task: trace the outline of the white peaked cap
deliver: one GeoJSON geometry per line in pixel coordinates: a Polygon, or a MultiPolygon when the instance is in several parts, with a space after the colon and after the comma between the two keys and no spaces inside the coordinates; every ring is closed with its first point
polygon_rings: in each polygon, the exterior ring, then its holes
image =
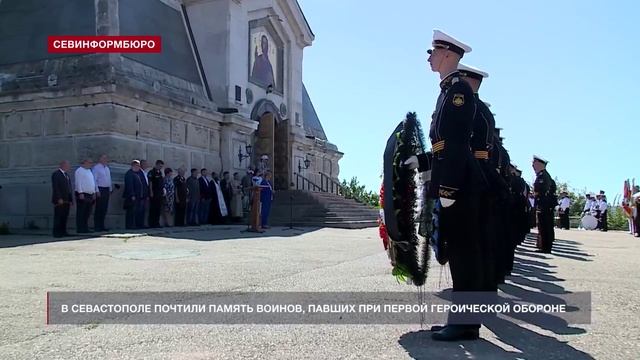
{"type": "Polygon", "coordinates": [[[438,45],[443,46],[447,46],[448,50],[453,51],[457,53],[462,57],[465,53],[469,53],[473,50],[470,46],[445,33],[438,29],[434,29],[433,33],[433,37],[432,46],[436,46],[438,45]]]}
{"type": "Polygon", "coordinates": [[[477,68],[460,63],[459,62],[458,69],[459,71],[468,75],[472,75],[468,77],[475,77],[480,79],[478,80],[482,80],[482,78],[488,78],[489,74],[477,68]]]}
{"type": "Polygon", "coordinates": [[[543,163],[546,164],[548,163],[548,161],[541,157],[537,155],[534,155],[533,158],[534,161],[538,161],[543,163]]]}

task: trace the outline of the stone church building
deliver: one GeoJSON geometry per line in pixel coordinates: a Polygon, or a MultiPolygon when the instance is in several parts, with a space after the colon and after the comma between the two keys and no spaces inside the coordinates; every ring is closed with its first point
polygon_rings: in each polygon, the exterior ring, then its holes
{"type": "MultiPolygon", "coordinates": [[[[0,187],[0,223],[7,222],[14,228],[31,227],[50,228],[52,219],[50,176],[61,160],[69,159],[75,169],[83,158],[97,159],[102,153],[109,154],[114,183],[121,184],[131,159],[163,160],[168,168],[204,168],[220,173],[224,171],[244,173],[249,165],[273,170],[276,189],[293,189],[299,174],[319,185],[321,173],[337,180],[339,172],[338,162],[343,154],[327,139],[302,80],[303,52],[314,41],[314,35],[297,1],[292,0],[0,0],[0,187]],[[48,35],[159,35],[162,39],[162,52],[158,54],[54,54],[47,51],[48,35]]],[[[113,226],[123,226],[121,187],[113,193],[107,222],[113,226]]]]}

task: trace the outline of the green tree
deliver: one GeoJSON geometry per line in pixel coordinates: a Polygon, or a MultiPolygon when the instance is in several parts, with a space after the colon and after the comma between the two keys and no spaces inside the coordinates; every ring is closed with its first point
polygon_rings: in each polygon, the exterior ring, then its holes
{"type": "Polygon", "coordinates": [[[343,195],[347,198],[356,200],[358,202],[374,207],[379,207],[379,193],[372,191],[367,191],[364,185],[361,185],[356,177],[354,177],[348,182],[344,179],[341,184],[343,195]]]}
{"type": "Polygon", "coordinates": [[[608,209],[607,220],[608,228],[611,230],[621,230],[628,231],[628,219],[624,213],[623,207],[618,206],[612,206],[608,209]]]}
{"type": "Polygon", "coordinates": [[[585,196],[588,190],[584,189],[576,189],[569,186],[566,182],[562,182],[555,178],[554,181],[556,182],[558,198],[561,192],[567,192],[569,198],[571,202],[570,209],[570,216],[581,216],[583,210],[586,202],[585,196]]]}

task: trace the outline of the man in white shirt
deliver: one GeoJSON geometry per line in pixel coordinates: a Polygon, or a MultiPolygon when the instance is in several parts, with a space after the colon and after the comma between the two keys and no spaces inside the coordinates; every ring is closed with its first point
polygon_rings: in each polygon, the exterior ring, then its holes
{"type": "Polygon", "coordinates": [[[149,210],[150,187],[149,182],[148,175],[150,168],[148,161],[143,159],[144,160],[140,160],[141,165],[141,169],[139,173],[138,173],[144,182],[143,183],[143,197],[141,203],[142,209],[140,210],[140,214],[143,218],[138,220],[137,218],[136,223],[140,223],[141,220],[142,224],[148,219],[149,210]]]}
{"type": "Polygon", "coordinates": [[[558,208],[560,220],[560,228],[563,229],[570,230],[569,208],[570,209],[571,202],[568,196],[567,192],[561,192],[561,198],[558,204],[558,208]]]}
{"type": "Polygon", "coordinates": [[[81,166],[75,171],[75,189],[77,208],[76,223],[77,233],[89,233],[91,232],[88,227],[88,220],[90,215],[97,191],[98,191],[93,174],[91,171],[92,163],[92,159],[86,159],[81,162],[81,166]]]}
{"type": "Polygon", "coordinates": [[[97,194],[94,218],[94,226],[96,232],[108,231],[109,229],[105,228],[105,220],[108,208],[110,195],[112,190],[112,185],[110,169],[108,165],[108,158],[106,154],[102,154],[99,159],[99,162],[94,166],[92,170],[98,190],[97,194]]]}
{"type": "Polygon", "coordinates": [[[591,194],[586,194],[585,207],[584,205],[583,211],[583,215],[591,213],[594,208],[594,199],[593,199],[591,194]]]}

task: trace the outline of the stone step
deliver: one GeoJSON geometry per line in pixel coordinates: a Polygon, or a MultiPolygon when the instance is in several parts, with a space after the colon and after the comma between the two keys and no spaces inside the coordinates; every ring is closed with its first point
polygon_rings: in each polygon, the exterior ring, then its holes
{"type": "Polygon", "coordinates": [[[352,199],[347,199],[334,194],[294,190],[275,192],[273,206],[270,217],[270,224],[288,226],[291,222],[296,226],[311,226],[345,228],[361,228],[377,226],[378,210],[357,202],[352,199]]]}
{"type": "MultiPolygon", "coordinates": [[[[327,221],[294,221],[291,225],[294,227],[329,227],[333,228],[354,229],[358,229],[374,227],[378,226],[377,222],[365,221],[344,222],[344,221],[337,222],[327,221]]],[[[291,224],[288,222],[279,222],[271,221],[272,226],[288,226],[291,224]]]]}
{"type": "MultiPolygon", "coordinates": [[[[309,217],[303,216],[301,217],[294,217],[292,221],[330,221],[332,222],[343,221],[347,222],[352,221],[377,221],[377,218],[367,217],[360,217],[356,216],[348,217],[315,217],[311,216],[309,217]]],[[[290,221],[289,217],[280,216],[278,217],[270,217],[270,221],[290,221]]]]}

